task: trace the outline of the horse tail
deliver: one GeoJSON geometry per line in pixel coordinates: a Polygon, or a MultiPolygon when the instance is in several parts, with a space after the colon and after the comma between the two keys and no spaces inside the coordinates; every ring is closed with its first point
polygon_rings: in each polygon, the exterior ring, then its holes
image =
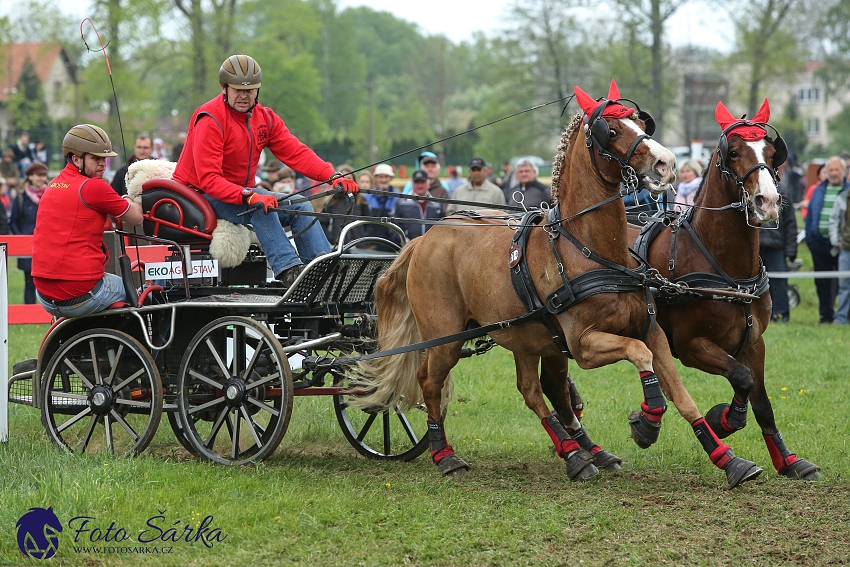
{"type": "MultiPolygon", "coordinates": [[[[424,351],[419,350],[360,362],[355,370],[351,389],[369,394],[350,396],[349,405],[365,410],[388,409],[398,404],[405,411],[420,402],[422,397],[416,376],[425,356],[424,351]]],[[[384,351],[420,342],[421,338],[407,295],[407,280],[409,265],[420,239],[414,239],[403,248],[393,264],[378,281],[376,289],[376,305],[378,320],[378,351],[384,351]]]]}

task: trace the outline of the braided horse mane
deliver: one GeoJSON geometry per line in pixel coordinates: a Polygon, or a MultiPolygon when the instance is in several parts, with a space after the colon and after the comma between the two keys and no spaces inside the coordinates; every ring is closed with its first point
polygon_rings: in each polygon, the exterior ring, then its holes
{"type": "Polygon", "coordinates": [[[551,193],[555,202],[560,201],[560,179],[570,145],[570,140],[573,134],[582,122],[583,113],[578,113],[572,117],[561,137],[553,162],[551,188],[551,193]]]}

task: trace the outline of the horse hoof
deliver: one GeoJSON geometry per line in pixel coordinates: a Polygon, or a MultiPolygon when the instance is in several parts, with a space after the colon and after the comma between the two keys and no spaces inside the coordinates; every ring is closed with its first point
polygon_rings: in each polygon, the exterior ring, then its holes
{"type": "Polygon", "coordinates": [[[583,449],[576,451],[566,458],[566,475],[573,481],[583,481],[588,480],[599,474],[599,470],[594,464],[594,458],[590,453],[583,449]]]}
{"type": "Polygon", "coordinates": [[[454,454],[450,454],[445,457],[437,464],[438,472],[445,476],[450,476],[454,478],[462,478],[466,474],[470,467],[466,462],[454,454]]]}
{"type": "Polygon", "coordinates": [[[629,415],[629,419],[631,430],[631,437],[640,448],[644,449],[648,448],[657,441],[660,433],[661,423],[653,423],[646,418],[642,411],[636,410],[629,415]]]}
{"type": "Polygon", "coordinates": [[[821,479],[822,477],[819,466],[816,465],[803,459],[799,459],[791,464],[782,473],[785,477],[796,480],[815,481],[821,479]]]}
{"type": "Polygon", "coordinates": [[[605,450],[601,450],[592,455],[594,464],[598,469],[610,472],[615,472],[621,470],[620,462],[621,464],[623,460],[605,450]]]}
{"type": "Polygon", "coordinates": [[[725,412],[729,411],[730,405],[725,403],[716,405],[708,411],[705,417],[706,421],[719,439],[724,439],[736,431],[743,429],[746,425],[746,421],[738,428],[732,428],[731,430],[723,427],[722,422],[722,418],[725,412]]]}
{"type": "Polygon", "coordinates": [[[739,457],[734,457],[729,462],[724,469],[726,474],[729,489],[734,488],[743,483],[756,478],[761,474],[762,469],[752,462],[739,457]]]}

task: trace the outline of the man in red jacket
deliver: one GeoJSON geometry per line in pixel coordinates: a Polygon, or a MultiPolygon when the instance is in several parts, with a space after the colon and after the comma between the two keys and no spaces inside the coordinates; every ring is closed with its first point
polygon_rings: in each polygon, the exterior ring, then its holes
{"type": "Polygon", "coordinates": [[[105,273],[104,268],[108,257],[102,242],[106,216],[119,217],[126,226],[137,226],[143,221],[141,206],[121,197],[102,178],[107,157],[116,156],[108,135],[99,127],[87,123],[73,127],[63,139],[63,152],[68,164],[48,186],[39,202],[33,239],[32,274],[38,298],[45,310],[55,316],[81,316],[104,310],[112,304],[126,299],[123,284],[119,276],[105,273]]]}
{"type": "Polygon", "coordinates": [[[353,180],[340,177],[331,166],[295,137],[276,113],[258,102],[262,76],[260,67],[252,57],[234,54],[224,61],[218,74],[222,94],[199,107],[190,120],[186,142],[173,176],[175,180],[199,190],[211,204],[218,218],[235,223],[252,225],[276,279],[289,288],[303,269],[303,263],[287,238],[283,226],[290,225],[295,237],[299,252],[307,261],[331,249],[319,223],[311,223],[312,217],[287,213],[286,210],[313,212],[308,201],[276,200],[280,195],[255,186],[255,173],[263,149],[268,148],[282,162],[311,179],[324,179],[348,193],[356,193],[359,187],[353,180]],[[277,206],[285,210],[269,216],[277,206]],[[251,209],[252,214],[236,216],[251,209]]]}

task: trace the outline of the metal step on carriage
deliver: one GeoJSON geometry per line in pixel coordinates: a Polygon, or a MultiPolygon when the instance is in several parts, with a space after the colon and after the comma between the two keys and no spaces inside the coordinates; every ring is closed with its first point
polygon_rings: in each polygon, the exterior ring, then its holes
{"type": "MultiPolygon", "coordinates": [[[[86,317],[58,319],[48,330],[36,358],[14,364],[9,401],[39,408],[47,435],[54,443],[71,452],[106,451],[123,456],[141,453],[154,437],[163,413],[181,445],[202,459],[235,466],[265,459],[277,449],[289,425],[294,398],[301,396],[329,396],[345,439],[363,456],[381,459],[412,460],[427,449],[425,406],[374,412],[351,409],[346,403],[347,367],[320,363],[330,358],[373,352],[377,348],[373,299],[377,280],[395,259],[399,245],[375,236],[346,241],[353,228],[366,223],[359,221],[344,228],[337,249],[310,262],[295,283],[287,291],[268,281],[265,257],[254,244],[240,265],[222,269],[209,250],[217,220],[210,206],[198,193],[171,180],[155,179],[142,185],[145,239],[166,245],[127,247],[129,255],[144,250],[132,267],[127,254],[118,262],[127,293],[127,303],[86,317]],[[376,242],[396,252],[383,254],[363,247],[376,242]]],[[[108,234],[119,254],[133,235],[118,231],[108,234]]],[[[404,242],[404,233],[395,225],[387,224],[404,242]]]]}

